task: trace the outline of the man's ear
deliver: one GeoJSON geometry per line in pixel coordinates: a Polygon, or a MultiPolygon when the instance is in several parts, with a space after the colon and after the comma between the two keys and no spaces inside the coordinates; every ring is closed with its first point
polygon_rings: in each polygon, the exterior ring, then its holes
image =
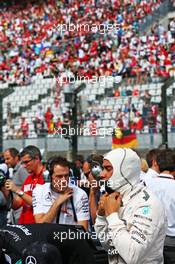
{"type": "Polygon", "coordinates": [[[36,160],[40,160],[38,156],[35,157],[36,160]]]}

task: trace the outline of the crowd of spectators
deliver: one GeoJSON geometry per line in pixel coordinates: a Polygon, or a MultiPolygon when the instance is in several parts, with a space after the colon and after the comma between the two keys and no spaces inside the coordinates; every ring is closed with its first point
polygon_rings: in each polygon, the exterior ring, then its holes
{"type": "MultiPolygon", "coordinates": [[[[38,110],[43,113],[40,116],[38,111],[31,124],[23,115],[15,129],[13,125],[11,125],[8,131],[7,139],[19,139],[31,137],[32,132],[35,132],[35,137],[55,136],[59,136],[62,132],[64,135],[66,128],[67,130],[73,126],[71,112],[67,112],[61,117],[56,117],[52,112],[50,106],[45,113],[39,104],[38,110]]],[[[161,132],[161,113],[159,107],[155,104],[144,104],[142,112],[137,109],[134,104],[130,105],[126,103],[122,108],[119,108],[116,112],[115,117],[112,117],[112,113],[109,111],[110,119],[114,121],[108,126],[113,128],[117,127],[123,129],[130,129],[134,132],[139,133],[145,133],[151,132],[156,133],[161,132]]],[[[103,127],[102,123],[103,117],[103,112],[86,111],[85,113],[78,112],[77,117],[77,128],[79,128],[78,136],[83,134],[83,130],[89,131],[88,135],[95,136],[98,128],[103,127]]],[[[175,123],[175,119],[174,115],[171,120],[171,131],[174,132],[175,123]]]]}
{"type": "Polygon", "coordinates": [[[0,39],[1,43],[0,62],[0,81],[16,84],[29,84],[33,75],[41,74],[45,76],[55,75],[60,78],[78,76],[87,76],[91,79],[94,75],[98,76],[105,75],[116,75],[137,76],[139,81],[143,73],[147,72],[150,76],[159,75],[168,75],[170,69],[174,69],[174,19],[170,24],[168,30],[165,30],[162,25],[157,24],[149,36],[139,34],[139,24],[144,22],[145,17],[149,14],[153,14],[163,1],[157,1],[153,0],[145,1],[96,1],[91,0],[77,1],[61,1],[49,0],[40,2],[28,1],[23,3],[10,5],[1,4],[0,11],[0,39]],[[69,24],[76,26],[76,30],[68,29],[69,24]],[[77,25],[82,25],[77,31],[77,25]],[[62,28],[63,24],[67,27],[62,28]]]}
{"type": "MultiPolygon", "coordinates": [[[[158,22],[152,26],[149,34],[145,32],[141,35],[140,28],[140,24],[144,22],[147,15],[153,14],[160,6],[165,1],[126,1],[122,2],[117,0],[113,1],[88,0],[80,1],[64,1],[46,0],[48,1],[32,2],[28,1],[21,4],[14,2],[12,4],[2,3],[0,9],[0,38],[1,42],[0,61],[0,82],[5,82],[21,85],[29,84],[32,80],[32,76],[40,74],[44,77],[55,76],[60,80],[68,81],[72,78],[83,76],[90,79],[94,76],[114,76],[121,75],[127,79],[130,85],[134,76],[137,84],[144,83],[146,77],[162,76],[166,77],[175,70],[175,19],[170,19],[167,30],[162,24],[158,22]]],[[[33,120],[34,128],[36,135],[42,135],[47,133],[52,134],[55,128],[60,127],[62,122],[64,123],[64,118],[54,117],[51,111],[43,116],[41,108],[33,120]]],[[[142,132],[145,125],[149,124],[148,116],[143,113],[148,104],[144,105],[141,114],[137,108],[133,111],[122,109],[122,119],[131,120],[131,127],[135,130],[142,132]]],[[[9,137],[14,138],[28,137],[29,133],[29,125],[25,119],[20,124],[18,129],[14,134],[14,126],[10,124],[9,137]]],[[[78,118],[81,125],[91,116],[87,113],[79,116],[78,118]]],[[[159,126],[160,122],[160,118],[154,120],[154,127],[159,126]]],[[[132,91],[132,95],[139,96],[139,91],[136,89],[132,91]]],[[[115,96],[122,96],[116,89],[115,96]]],[[[152,106],[149,105],[149,113],[152,113],[152,106]]],[[[116,115],[116,123],[121,118],[116,115]]],[[[10,121],[12,116],[7,116],[10,121]]],[[[160,130],[155,127],[155,131],[160,130]]]]}

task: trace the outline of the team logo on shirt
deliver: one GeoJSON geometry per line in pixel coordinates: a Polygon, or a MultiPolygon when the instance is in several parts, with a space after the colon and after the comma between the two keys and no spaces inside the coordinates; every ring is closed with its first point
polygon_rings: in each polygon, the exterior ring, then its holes
{"type": "Polygon", "coordinates": [[[44,200],[49,202],[52,201],[52,198],[50,193],[47,193],[44,198],[46,199],[44,200]]]}
{"type": "Polygon", "coordinates": [[[141,209],[141,213],[144,215],[148,215],[150,211],[150,207],[149,206],[145,206],[141,209]]]}
{"type": "Polygon", "coordinates": [[[32,256],[28,256],[25,261],[25,264],[37,264],[37,262],[36,258],[32,256]]]}

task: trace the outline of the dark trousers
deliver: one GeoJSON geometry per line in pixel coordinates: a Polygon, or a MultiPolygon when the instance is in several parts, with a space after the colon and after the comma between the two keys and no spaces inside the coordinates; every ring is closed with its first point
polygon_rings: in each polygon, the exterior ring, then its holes
{"type": "Polygon", "coordinates": [[[164,264],[175,264],[175,247],[165,246],[164,249],[164,264]]]}
{"type": "Polygon", "coordinates": [[[164,264],[175,264],[175,237],[172,237],[166,236],[164,248],[164,253],[163,251],[164,257],[164,264]]]}
{"type": "Polygon", "coordinates": [[[1,228],[5,225],[7,224],[7,212],[8,214],[7,210],[0,210],[0,228],[1,228]]]}

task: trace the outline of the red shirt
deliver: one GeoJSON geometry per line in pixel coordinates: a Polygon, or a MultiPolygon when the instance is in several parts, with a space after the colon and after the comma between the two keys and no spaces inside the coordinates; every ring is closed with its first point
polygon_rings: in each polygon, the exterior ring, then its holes
{"type": "Polygon", "coordinates": [[[143,129],[143,121],[142,117],[140,117],[136,124],[136,129],[140,131],[143,129]]]}
{"type": "Polygon", "coordinates": [[[46,123],[49,123],[53,117],[54,116],[52,112],[51,111],[47,111],[45,114],[45,117],[46,123]]]}
{"type": "Polygon", "coordinates": [[[29,127],[27,122],[26,121],[22,121],[20,127],[22,131],[24,137],[28,137],[29,127]]]}
{"type": "Polygon", "coordinates": [[[174,128],[175,126],[175,118],[174,116],[171,120],[171,124],[174,128]]]}
{"type": "MultiPolygon", "coordinates": [[[[27,194],[31,196],[32,196],[32,192],[33,190],[36,186],[44,184],[43,173],[44,167],[41,172],[37,175],[31,174],[27,177],[23,184],[21,189],[27,194]]],[[[24,201],[23,200],[22,208],[23,206],[22,211],[20,217],[18,221],[18,224],[34,224],[35,222],[35,220],[33,214],[33,207],[29,205],[24,201]]]]}
{"type": "Polygon", "coordinates": [[[92,136],[96,136],[97,134],[97,124],[92,122],[89,126],[90,132],[91,137],[92,136]]]}

